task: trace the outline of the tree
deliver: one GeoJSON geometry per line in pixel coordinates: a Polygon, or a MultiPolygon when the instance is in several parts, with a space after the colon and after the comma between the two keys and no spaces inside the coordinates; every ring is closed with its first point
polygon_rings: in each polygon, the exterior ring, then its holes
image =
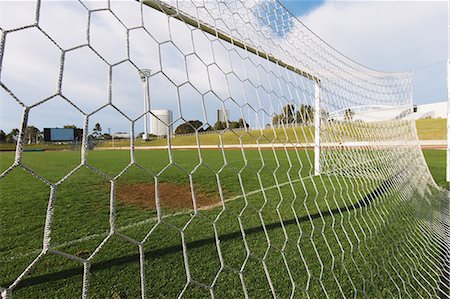
{"type": "Polygon", "coordinates": [[[223,130],[227,128],[226,122],[217,121],[214,125],[214,130],[223,130]]]}
{"type": "Polygon", "coordinates": [[[279,125],[281,121],[281,119],[280,115],[276,114],[277,115],[273,116],[272,120],[272,124],[277,125],[279,125]]]}
{"type": "Polygon", "coordinates": [[[288,104],[282,109],[282,113],[278,115],[276,114],[272,119],[272,123],[274,124],[278,124],[282,123],[287,124],[291,123],[294,121],[295,109],[294,105],[290,104],[288,104]]]}
{"type": "Polygon", "coordinates": [[[189,134],[194,133],[197,131],[204,131],[202,130],[203,129],[197,130],[203,126],[203,124],[201,121],[197,120],[190,120],[178,126],[175,131],[175,134],[179,135],[180,134],[189,134]]]}
{"type": "Polygon", "coordinates": [[[290,104],[287,104],[283,109],[283,122],[287,124],[290,123],[292,123],[294,120],[294,115],[295,109],[294,105],[290,104]]]}
{"type": "Polygon", "coordinates": [[[245,122],[243,118],[240,118],[238,121],[239,128],[245,128],[243,127],[249,128],[249,124],[245,122]]]}
{"type": "Polygon", "coordinates": [[[229,123],[229,127],[232,129],[242,128],[247,127],[247,128],[249,127],[248,123],[244,122],[243,118],[241,118],[237,121],[230,121],[229,123]]]}
{"type": "Polygon", "coordinates": [[[344,120],[349,121],[351,121],[353,119],[355,112],[353,111],[349,108],[345,110],[344,115],[344,120]]]}
{"type": "Polygon", "coordinates": [[[231,121],[229,122],[229,126],[231,129],[235,129],[240,128],[239,123],[240,122],[235,121],[231,121]]]}
{"type": "Polygon", "coordinates": [[[101,133],[102,129],[100,124],[98,123],[96,123],[93,129],[93,134],[92,134],[94,138],[97,138],[101,136],[101,133]]]}
{"type": "Polygon", "coordinates": [[[69,128],[70,130],[70,128],[74,129],[78,128],[74,125],[64,125],[63,128],[69,128]]]}
{"type": "Polygon", "coordinates": [[[16,128],[15,128],[11,130],[11,132],[6,135],[6,142],[11,143],[12,143],[16,142],[19,134],[19,130],[16,128]]]}
{"type": "Polygon", "coordinates": [[[314,110],[312,106],[308,105],[303,105],[303,103],[300,107],[300,108],[296,113],[296,123],[304,123],[308,124],[313,122],[314,120],[314,110]]]}
{"type": "Polygon", "coordinates": [[[101,132],[102,130],[101,125],[98,123],[96,123],[94,127],[93,131],[97,132],[101,132]]]}
{"type": "Polygon", "coordinates": [[[0,142],[5,142],[6,140],[6,133],[2,130],[0,130],[0,142]]]}
{"type": "Polygon", "coordinates": [[[40,130],[33,126],[27,126],[25,132],[25,140],[27,140],[28,144],[37,143],[39,137],[40,131],[40,130]]]}

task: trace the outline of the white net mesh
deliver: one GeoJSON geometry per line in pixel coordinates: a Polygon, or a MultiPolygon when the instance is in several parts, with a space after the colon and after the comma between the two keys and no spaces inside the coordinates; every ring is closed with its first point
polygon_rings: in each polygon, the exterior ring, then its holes
{"type": "MultiPolygon", "coordinates": [[[[449,204],[447,194],[434,183],[420,149],[414,122],[407,117],[412,111],[412,75],[407,73],[384,73],[368,69],[339,53],[303,25],[277,1],[165,1],[4,2],[1,29],[0,84],[2,88],[2,106],[19,127],[15,155],[2,153],[0,183],[1,226],[0,283],[2,297],[206,297],[426,297],[449,297],[449,204]],[[61,126],[70,121],[83,130],[81,146],[71,145],[71,151],[32,152],[32,126],[61,126]],[[125,139],[107,140],[97,122],[124,132],[125,139]]],[[[64,143],[45,145],[49,149],[67,149],[64,143]]]]}

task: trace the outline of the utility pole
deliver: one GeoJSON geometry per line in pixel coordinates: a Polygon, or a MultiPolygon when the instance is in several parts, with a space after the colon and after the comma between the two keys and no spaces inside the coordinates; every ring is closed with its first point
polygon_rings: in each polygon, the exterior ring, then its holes
{"type": "Polygon", "coordinates": [[[149,136],[148,127],[148,116],[150,104],[149,97],[149,89],[148,78],[149,78],[151,74],[151,70],[147,69],[143,69],[138,71],[141,79],[143,83],[144,99],[144,133],[142,137],[143,141],[147,141],[149,136]]]}

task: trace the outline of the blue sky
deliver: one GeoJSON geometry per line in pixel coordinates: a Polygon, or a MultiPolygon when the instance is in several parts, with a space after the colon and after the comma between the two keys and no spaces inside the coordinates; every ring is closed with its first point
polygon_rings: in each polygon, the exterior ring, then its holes
{"type": "Polygon", "coordinates": [[[324,4],[325,0],[281,0],[282,4],[291,12],[295,15],[300,17],[307,14],[313,10],[324,4]]]}

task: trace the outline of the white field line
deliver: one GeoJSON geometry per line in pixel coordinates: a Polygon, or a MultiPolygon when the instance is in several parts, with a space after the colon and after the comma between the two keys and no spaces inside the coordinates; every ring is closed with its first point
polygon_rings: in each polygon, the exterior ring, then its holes
{"type": "MultiPolygon", "coordinates": [[[[81,238],[68,241],[54,245],[49,248],[53,249],[58,249],[66,247],[71,245],[80,243],[101,237],[105,238],[109,235],[110,231],[106,231],[103,233],[92,234],[81,238]]],[[[117,231],[120,232],[143,225],[154,222],[158,222],[158,217],[153,217],[148,219],[137,222],[118,228],[117,231]]],[[[10,260],[14,260],[20,258],[38,254],[43,251],[41,249],[35,249],[35,250],[22,254],[0,259],[1,261],[10,260]]],[[[164,219],[184,215],[190,214],[194,211],[190,210],[188,211],[183,211],[172,214],[167,215],[162,217],[164,219]]],[[[278,187],[283,187],[290,184],[289,181],[277,185],[273,185],[264,189],[264,191],[269,190],[276,189],[278,185],[278,187]]],[[[200,208],[199,210],[208,210],[222,206],[222,202],[200,208]]],[[[224,201],[225,203],[234,201],[245,197],[241,194],[227,199],[224,201]]],[[[263,189],[259,189],[246,193],[245,196],[250,196],[257,194],[263,191],[263,189]]],[[[310,179],[314,176],[312,175],[299,179],[291,180],[292,183],[300,181],[301,179],[306,180],[310,179]]]]}
{"type": "MultiPolygon", "coordinates": [[[[401,146],[406,147],[417,146],[417,140],[407,141],[401,140],[393,141],[376,141],[378,142],[370,141],[348,142],[332,142],[322,143],[321,146],[325,148],[332,147],[330,148],[349,147],[365,147],[369,146],[378,147],[387,147],[389,148],[401,146]]],[[[293,148],[295,147],[299,149],[308,148],[314,148],[314,143],[295,143],[279,143],[245,144],[241,145],[239,144],[213,145],[202,145],[202,149],[223,149],[238,149],[245,148],[243,149],[274,148],[293,148]]],[[[446,145],[446,140],[419,140],[419,146],[441,146],[446,145]]],[[[166,150],[169,148],[165,145],[160,146],[136,146],[135,150],[166,150]]],[[[171,149],[198,149],[198,145],[172,145],[171,149]]],[[[96,147],[95,150],[129,150],[129,147],[122,147],[96,147]]]]}

